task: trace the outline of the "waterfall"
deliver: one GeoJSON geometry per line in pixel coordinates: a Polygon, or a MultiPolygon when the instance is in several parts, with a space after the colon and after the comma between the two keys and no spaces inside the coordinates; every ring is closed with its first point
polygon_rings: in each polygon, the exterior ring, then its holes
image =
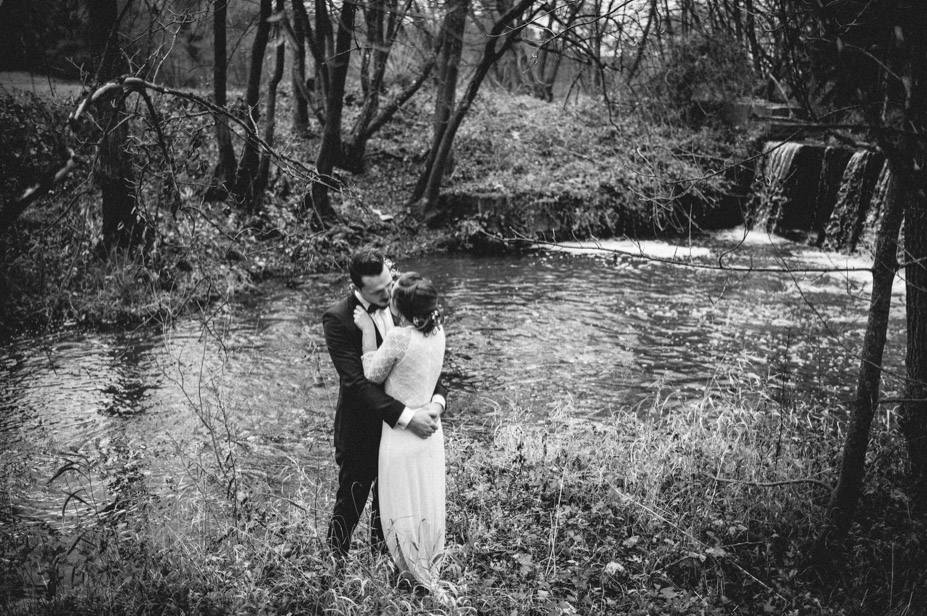
{"type": "Polygon", "coordinates": [[[780,184],[784,183],[792,166],[792,163],[796,155],[804,146],[804,144],[793,142],[782,143],[782,142],[771,141],[765,143],[763,151],[764,152],[765,162],[763,170],[764,178],[771,184],[780,184]]]}
{"type": "Polygon", "coordinates": [[[824,245],[830,249],[843,249],[850,252],[855,249],[861,234],[870,206],[876,183],[883,165],[883,157],[873,152],[862,150],[854,153],[844,171],[833,212],[826,227],[824,245]]]}
{"type": "Polygon", "coordinates": [[[820,247],[851,252],[861,243],[871,245],[875,234],[890,181],[890,174],[884,158],[880,153],[869,150],[855,151],[845,147],[808,143],[770,141],[763,144],[763,156],[758,163],[754,180],[751,212],[746,217],[748,226],[759,226],[772,233],[810,242],[820,247]]]}
{"type": "Polygon", "coordinates": [[[767,228],[778,218],[782,203],[787,197],[787,187],[795,158],[804,145],[799,143],[771,141],[765,143],[763,149],[763,161],[758,178],[760,182],[757,192],[758,201],[752,222],[755,225],[761,225],[767,228]]]}
{"type": "Polygon", "coordinates": [[[814,234],[811,239],[816,246],[822,246],[825,238],[825,230],[836,204],[844,173],[853,153],[850,149],[835,147],[827,147],[823,155],[816,193],[817,202],[814,212],[812,227],[814,234]]]}
{"type": "Polygon", "coordinates": [[[875,238],[888,193],[891,176],[888,161],[884,161],[874,186],[869,208],[865,220],[860,237],[860,243],[872,247],[875,245],[875,238]]]}
{"type": "Polygon", "coordinates": [[[783,235],[804,234],[812,229],[817,206],[818,183],[825,149],[821,146],[791,142],[767,142],[764,148],[766,158],[762,173],[762,183],[757,194],[760,202],[754,223],[764,225],[768,231],[783,235]]]}

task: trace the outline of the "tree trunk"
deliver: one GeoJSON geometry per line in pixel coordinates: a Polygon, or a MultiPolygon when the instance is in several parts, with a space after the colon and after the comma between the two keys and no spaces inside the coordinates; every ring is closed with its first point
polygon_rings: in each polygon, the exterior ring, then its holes
{"type": "Polygon", "coordinates": [[[906,51],[900,72],[905,94],[903,101],[905,134],[903,150],[909,163],[910,197],[905,215],[904,229],[907,337],[905,402],[900,410],[899,424],[907,445],[915,503],[921,508],[927,508],[927,173],[925,169],[927,150],[923,138],[924,131],[927,126],[927,40],[923,37],[927,26],[927,14],[922,4],[905,5],[906,12],[896,15],[894,31],[895,49],[906,51]]]}
{"type": "MultiPolygon", "coordinates": [[[[328,104],[330,89],[330,73],[331,67],[329,63],[334,56],[335,50],[334,31],[326,0],[315,0],[315,36],[313,40],[313,54],[315,61],[315,84],[318,97],[323,101],[323,106],[328,104]]],[[[351,10],[357,10],[355,5],[351,10]]]]}
{"type": "Polygon", "coordinates": [[[638,72],[642,62],[647,44],[650,39],[649,33],[652,25],[657,18],[657,7],[656,0],[653,0],[651,4],[647,19],[641,36],[638,43],[638,49],[633,62],[627,73],[626,81],[630,82],[638,72]]]}
{"type": "Polygon", "coordinates": [[[294,36],[298,36],[297,31],[302,33],[303,42],[309,42],[308,49],[313,59],[314,77],[309,80],[304,69],[303,76],[303,87],[299,88],[300,94],[316,117],[320,126],[325,124],[325,114],[318,101],[321,99],[324,106],[324,96],[319,97],[319,93],[323,91],[319,77],[320,73],[319,67],[324,66],[324,44],[312,27],[309,15],[302,0],[294,0],[294,21],[295,25],[294,36]]]}
{"type": "Polygon", "coordinates": [[[307,35],[307,21],[304,17],[305,13],[305,8],[301,0],[293,0],[294,14],[293,22],[294,34],[296,41],[291,71],[293,84],[293,93],[294,99],[293,116],[294,126],[298,136],[304,136],[308,134],[309,122],[308,99],[303,95],[303,90],[306,86],[306,48],[305,43],[307,35]]]}
{"type": "MultiPolygon", "coordinates": [[[[214,36],[213,87],[214,101],[217,106],[225,108],[227,101],[227,21],[228,0],[215,0],[213,30],[214,36]]],[[[214,118],[218,148],[218,161],[213,174],[213,186],[218,190],[210,190],[211,196],[225,198],[235,183],[236,165],[235,154],[227,117],[217,113],[214,118]]]]}
{"type": "Polygon", "coordinates": [[[106,249],[116,246],[127,247],[137,243],[141,238],[141,231],[136,210],[135,182],[131,159],[127,154],[128,126],[124,121],[126,114],[122,98],[118,97],[102,103],[100,107],[108,119],[108,132],[101,144],[98,169],[98,180],[102,190],[103,244],[106,249]]]}
{"type": "Polygon", "coordinates": [[[913,205],[906,211],[904,226],[904,254],[908,263],[905,269],[907,335],[905,400],[900,411],[900,427],[906,442],[914,488],[915,501],[922,507],[927,506],[927,204],[922,196],[912,201],[913,205]]]}
{"type": "MultiPolygon", "coordinates": [[[[566,50],[566,46],[562,37],[551,34],[538,51],[538,60],[536,65],[535,96],[548,102],[552,102],[554,98],[554,88],[566,50]]],[[[555,11],[551,13],[548,30],[552,33],[558,30],[569,31],[573,29],[580,10],[585,3],[581,0],[569,4],[569,11],[565,20],[560,19],[555,11]]]]}
{"type": "MultiPolygon", "coordinates": [[[[372,136],[395,115],[402,105],[418,92],[434,68],[437,59],[432,55],[423,65],[416,79],[397,95],[379,111],[379,92],[384,80],[387,62],[409,4],[400,9],[395,6],[385,5],[381,8],[375,9],[377,14],[367,16],[368,23],[389,14],[384,37],[377,33],[369,43],[374,50],[370,64],[371,74],[367,80],[367,88],[370,92],[365,98],[361,112],[348,138],[343,145],[343,154],[342,165],[347,171],[362,172],[364,167],[364,157],[367,143],[372,136]]],[[[382,32],[382,26],[377,29],[382,32]]]]}
{"type": "Polygon", "coordinates": [[[897,174],[893,172],[886,200],[885,210],[878,230],[872,275],[872,286],[868,319],[862,350],[855,398],[847,431],[838,481],[827,508],[825,526],[817,541],[817,549],[826,548],[830,541],[841,541],[848,533],[862,488],[865,472],[865,461],[873,415],[879,401],[882,362],[889,316],[893,280],[898,269],[897,256],[898,237],[904,208],[904,193],[897,179],[897,174]]]}
{"type": "Polygon", "coordinates": [[[420,89],[431,73],[435,66],[436,59],[433,55],[422,67],[416,80],[387,104],[376,118],[372,120],[362,137],[366,141],[391,119],[400,108],[406,102],[420,89]]]}
{"type": "MultiPolygon", "coordinates": [[[[419,202],[426,190],[442,140],[455,106],[458,76],[467,16],[471,0],[448,0],[450,6],[443,24],[437,62],[437,73],[438,85],[435,102],[432,145],[423,170],[410,198],[410,203],[419,202]]],[[[443,177],[447,161],[451,159],[452,154],[449,146],[440,170],[443,177]]]]}
{"type": "Polygon", "coordinates": [[[414,210],[426,221],[434,217],[437,212],[437,203],[445,168],[450,155],[454,137],[476,96],[483,81],[493,65],[511,46],[521,29],[510,27],[513,21],[523,15],[535,0],[521,0],[517,4],[498,20],[490,32],[480,61],[463,98],[442,132],[440,141],[433,150],[432,164],[421,201],[415,204],[414,210]]]}
{"type": "Polygon", "coordinates": [[[357,5],[352,1],[346,1],[342,4],[334,53],[330,56],[324,68],[328,83],[328,94],[326,100],[326,120],[322,132],[322,139],[316,163],[318,178],[312,185],[310,191],[304,199],[304,209],[314,211],[319,223],[325,227],[340,219],[330,200],[329,190],[338,183],[332,174],[335,166],[339,164],[342,151],[341,129],[345,86],[351,51],[357,5]]]}
{"type": "Polygon", "coordinates": [[[348,138],[344,143],[341,164],[342,168],[355,173],[361,173],[364,168],[363,158],[369,136],[366,132],[378,109],[386,68],[393,41],[392,33],[386,31],[386,16],[388,10],[394,11],[398,10],[396,6],[388,6],[386,0],[372,0],[366,7],[364,11],[367,34],[367,44],[364,50],[361,74],[364,96],[361,111],[353,126],[348,138]]]}
{"type": "MultiPolygon", "coordinates": [[[[101,187],[102,199],[102,248],[107,251],[116,246],[127,247],[139,242],[143,234],[136,208],[135,182],[131,157],[127,154],[128,126],[125,117],[124,99],[120,93],[112,93],[98,101],[96,108],[103,119],[101,123],[105,130],[99,148],[99,161],[95,178],[101,187]]],[[[116,0],[90,0],[87,5],[90,24],[90,37],[93,53],[99,58],[98,81],[113,79],[124,70],[118,37],[118,9],[116,0]]]]}
{"type": "Polygon", "coordinates": [[[746,22],[744,26],[755,70],[758,75],[764,74],[763,59],[765,55],[758,42],[756,30],[756,22],[755,11],[753,5],[753,0],[745,0],[745,4],[743,13],[746,15],[746,22]]]}
{"type": "Polygon", "coordinates": [[[268,20],[271,14],[272,0],[260,0],[258,23],[253,44],[249,72],[249,79],[246,94],[249,130],[244,145],[235,183],[235,197],[246,210],[253,210],[257,187],[259,160],[259,146],[256,136],[259,130],[260,108],[260,88],[264,57],[269,36],[270,25],[268,20]]]}
{"type": "MultiPolygon", "coordinates": [[[[273,147],[275,140],[275,126],[277,91],[283,77],[285,60],[285,47],[282,37],[278,33],[276,48],[274,71],[268,85],[268,93],[266,113],[264,140],[268,147],[273,147]]],[[[269,152],[262,152],[259,168],[254,201],[251,210],[252,215],[260,209],[263,193],[269,183],[270,156],[269,152]]],[[[284,11],[284,0],[276,0],[276,10],[280,12],[284,11]]]]}

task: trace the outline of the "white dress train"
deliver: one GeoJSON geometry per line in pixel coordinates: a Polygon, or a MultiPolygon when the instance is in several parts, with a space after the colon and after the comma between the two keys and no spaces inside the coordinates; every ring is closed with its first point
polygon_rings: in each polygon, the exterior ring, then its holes
{"type": "MultiPolygon", "coordinates": [[[[392,558],[401,571],[411,573],[421,585],[431,588],[438,577],[445,544],[445,456],[443,432],[439,422],[437,431],[425,440],[399,427],[391,428],[384,422],[379,452],[378,482],[380,513],[386,541],[392,558]]],[[[362,355],[365,377],[374,382],[385,382],[385,392],[411,409],[429,403],[442,369],[445,347],[445,334],[440,327],[427,336],[412,327],[394,327],[388,331],[379,349],[362,355]]]]}

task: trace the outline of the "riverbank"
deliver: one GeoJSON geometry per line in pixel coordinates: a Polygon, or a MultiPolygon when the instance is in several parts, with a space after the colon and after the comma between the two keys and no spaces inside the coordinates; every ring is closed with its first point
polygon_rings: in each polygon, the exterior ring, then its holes
{"type": "MultiPolygon", "coordinates": [[[[191,489],[154,495],[138,491],[103,509],[72,501],[69,530],[53,540],[72,552],[4,541],[4,613],[20,616],[70,614],[563,614],[917,614],[926,599],[922,564],[927,556],[924,521],[910,517],[901,481],[901,452],[884,425],[874,430],[871,475],[847,549],[827,563],[808,560],[808,548],[819,529],[842,438],[841,422],[830,409],[808,407],[797,401],[777,402],[734,374],[724,374],[702,398],[666,414],[657,399],[642,421],[639,409],[626,409],[601,422],[576,421],[567,403],[551,411],[545,426],[521,422],[514,407],[481,438],[448,432],[448,550],[439,591],[422,597],[394,588],[388,563],[370,556],[362,527],[345,574],[336,574],[320,543],[330,507],[331,484],[294,461],[276,477],[261,477],[206,465],[193,472],[216,477],[235,476],[234,491],[219,481],[200,481],[191,489]],[[31,589],[26,598],[10,589],[31,589]]],[[[85,460],[61,475],[72,477],[72,490],[81,487],[80,471],[101,461],[85,460]]]]}
{"type": "MultiPolygon", "coordinates": [[[[204,200],[215,157],[211,121],[192,106],[157,98],[183,199],[178,211],[170,213],[159,172],[139,176],[139,213],[156,232],[143,251],[100,254],[99,191],[90,180],[91,152],[83,152],[81,166],[54,192],[30,207],[5,234],[0,250],[0,319],[7,330],[67,325],[96,328],[114,328],[163,323],[188,310],[250,293],[259,282],[271,277],[297,278],[308,273],[342,269],[345,257],[358,244],[375,244],[397,259],[423,252],[463,250],[481,253],[512,247],[500,238],[528,237],[554,240],[618,235],[653,236],[697,232],[700,225],[740,216],[729,196],[730,179],[717,175],[695,182],[705,171],[741,157],[743,136],[721,128],[686,130],[650,126],[631,113],[611,118],[602,106],[587,99],[565,106],[489,91],[479,98],[458,136],[455,167],[447,179],[437,228],[426,227],[409,216],[406,206],[429,143],[431,106],[427,92],[416,97],[369,142],[366,171],[358,175],[342,174],[343,186],[333,196],[343,222],[321,233],[295,213],[304,189],[296,178],[274,171],[260,214],[248,218],[228,204],[204,200]]],[[[19,77],[0,91],[0,115],[6,130],[0,149],[0,201],[9,201],[66,158],[65,119],[76,105],[75,88],[57,84],[52,93],[34,93],[36,80],[19,77]]],[[[311,137],[292,137],[277,147],[295,160],[313,160],[317,142],[311,137]]],[[[294,135],[288,113],[278,115],[280,135],[294,135]]],[[[161,147],[152,141],[149,154],[157,159],[161,147]]],[[[283,90],[280,108],[287,109],[290,95],[283,90]]],[[[348,106],[346,127],[359,108],[348,106]]]]}
{"type": "MultiPolygon", "coordinates": [[[[62,473],[53,479],[72,496],[61,496],[62,527],[21,528],[15,496],[32,469],[28,461],[2,451],[0,507],[2,610],[14,614],[249,614],[253,613],[640,614],[913,614],[924,601],[924,521],[908,512],[900,446],[892,440],[891,414],[877,424],[866,491],[847,549],[826,563],[808,561],[806,548],[818,532],[843,435],[838,409],[810,406],[760,387],[745,374],[720,375],[711,391],[671,410],[658,400],[642,420],[639,408],[608,407],[609,419],[578,421],[567,404],[536,426],[519,421],[520,408],[509,409],[482,435],[449,434],[449,548],[443,592],[418,598],[391,587],[387,563],[371,559],[361,538],[347,576],[336,578],[318,540],[330,510],[331,480],[296,460],[271,474],[247,472],[235,464],[237,448],[248,446],[230,426],[204,449],[183,453],[188,475],[155,490],[146,485],[145,444],[100,438],[88,449],[61,447],[62,473]]],[[[209,121],[172,106],[171,138],[182,153],[184,202],[176,217],[161,207],[156,190],[145,195],[146,212],[157,225],[159,237],[147,253],[98,253],[98,196],[80,174],[20,220],[2,250],[4,324],[124,329],[148,323],[169,325],[178,314],[204,309],[204,330],[239,296],[260,292],[260,283],[274,276],[294,283],[312,272],[341,270],[344,257],[358,244],[375,243],[399,260],[417,251],[496,249],[500,220],[527,221],[535,234],[558,230],[580,237],[664,211],[666,184],[649,185],[641,174],[619,201],[631,209],[614,213],[614,203],[602,198],[604,173],[625,174],[631,158],[599,160],[608,152],[647,149],[638,163],[659,165],[661,177],[688,178],[698,167],[674,166],[633,126],[601,139],[600,124],[580,123],[594,114],[586,107],[564,128],[548,105],[515,97],[502,107],[483,104],[463,137],[447,195],[467,195],[460,219],[449,215],[437,230],[410,222],[402,208],[428,135],[425,112],[400,118],[419,140],[405,143],[389,131],[371,146],[368,172],[346,178],[337,203],[345,222],[321,234],[292,214],[300,190],[279,175],[260,215],[246,220],[229,206],[202,200],[211,153],[191,147],[192,135],[211,135],[209,121]],[[494,140],[493,121],[508,127],[504,140],[494,140]],[[545,231],[545,212],[563,215],[545,231]],[[537,185],[557,187],[557,193],[538,193],[537,185]]],[[[147,385],[115,370],[113,405],[97,411],[125,430],[120,401],[145,395],[147,385]]],[[[54,144],[56,121],[34,123],[45,103],[30,102],[16,112],[25,139],[54,144]]],[[[314,436],[328,440],[328,418],[309,414],[314,436]]],[[[679,148],[688,152],[705,134],[691,134],[679,148]]],[[[292,147],[307,157],[311,142],[293,141],[292,147]]],[[[464,413],[481,418],[487,409],[471,408],[464,413]]],[[[71,103],[52,108],[59,118],[71,103]]]]}

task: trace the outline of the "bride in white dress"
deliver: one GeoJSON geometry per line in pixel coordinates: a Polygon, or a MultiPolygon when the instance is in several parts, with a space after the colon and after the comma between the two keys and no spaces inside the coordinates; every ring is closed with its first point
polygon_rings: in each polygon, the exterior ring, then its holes
{"type": "MultiPolygon", "coordinates": [[[[390,428],[384,421],[379,451],[378,474],[380,513],[386,542],[394,562],[405,577],[411,574],[418,584],[431,589],[437,581],[445,544],[445,456],[443,432],[438,418],[438,429],[431,437],[423,439],[398,427],[390,428]]],[[[437,293],[432,283],[414,271],[401,276],[393,286],[391,307],[399,316],[399,326],[391,328],[383,338],[382,344],[377,350],[375,324],[363,308],[358,308],[354,315],[355,323],[363,333],[363,362],[365,377],[372,382],[385,383],[385,392],[411,409],[429,403],[442,369],[445,350],[445,336],[442,325],[443,317],[437,305],[437,293]]]]}

